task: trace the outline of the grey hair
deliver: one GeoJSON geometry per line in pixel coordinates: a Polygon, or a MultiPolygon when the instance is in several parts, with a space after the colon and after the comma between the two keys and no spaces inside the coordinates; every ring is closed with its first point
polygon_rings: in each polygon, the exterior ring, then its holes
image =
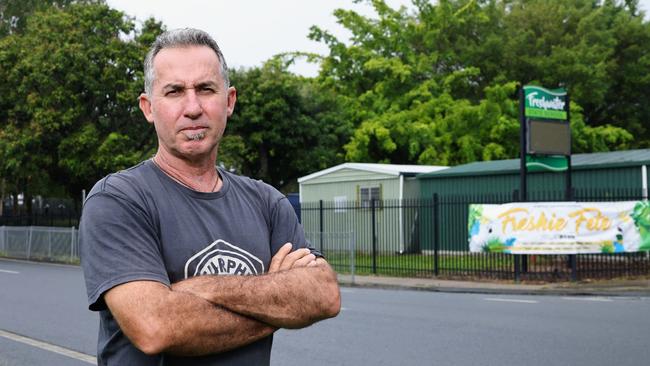
{"type": "Polygon", "coordinates": [[[226,90],[230,84],[228,74],[228,68],[224,57],[216,41],[207,33],[201,30],[190,28],[184,28],[167,31],[159,35],[151,46],[144,60],[144,83],[145,93],[151,97],[155,75],[153,64],[155,57],[162,49],[195,46],[206,46],[212,49],[215,53],[219,61],[221,74],[224,80],[226,90]]]}

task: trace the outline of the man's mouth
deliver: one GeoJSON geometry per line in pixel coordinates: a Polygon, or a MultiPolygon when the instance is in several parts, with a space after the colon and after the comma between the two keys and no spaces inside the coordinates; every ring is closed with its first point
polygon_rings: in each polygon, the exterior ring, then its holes
{"type": "Polygon", "coordinates": [[[197,141],[201,140],[205,137],[205,133],[203,132],[198,132],[200,133],[190,134],[186,135],[189,140],[197,141]]]}
{"type": "Polygon", "coordinates": [[[205,138],[206,132],[205,133],[206,128],[204,127],[197,126],[195,127],[190,127],[186,128],[181,131],[188,140],[197,141],[201,140],[205,138]]]}

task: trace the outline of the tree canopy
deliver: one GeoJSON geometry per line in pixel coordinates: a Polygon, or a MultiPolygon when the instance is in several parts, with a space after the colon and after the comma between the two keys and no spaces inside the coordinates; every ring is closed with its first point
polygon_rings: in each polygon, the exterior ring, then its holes
{"type": "Polygon", "coordinates": [[[0,38],[8,35],[22,32],[26,25],[28,17],[35,12],[45,10],[52,7],[60,9],[64,8],[72,4],[83,4],[104,3],[104,0],[3,0],[0,4],[0,38]]]}
{"type": "Polygon", "coordinates": [[[341,41],[325,30],[313,26],[309,37],[327,44],[331,52],[323,60],[319,80],[341,95],[345,110],[344,114],[356,126],[353,136],[346,147],[346,159],[357,161],[454,165],[473,161],[516,157],[518,150],[518,118],[515,93],[517,83],[568,88],[573,100],[572,127],[574,152],[601,151],[650,146],[650,132],[642,126],[650,114],[641,104],[650,84],[647,78],[650,28],[636,8],[636,1],[599,3],[585,0],[567,2],[560,0],[500,0],[478,1],[441,0],[436,4],[422,0],[413,0],[413,9],[392,9],[381,0],[372,0],[377,18],[364,17],[354,11],[336,10],[335,17],[352,35],[348,42],[341,41]],[[633,78],[635,89],[620,88],[633,78]]]}
{"type": "Polygon", "coordinates": [[[347,141],[351,129],[347,122],[339,118],[337,101],[331,90],[324,90],[311,80],[294,75],[287,71],[288,64],[278,57],[268,61],[261,67],[237,70],[233,70],[231,77],[232,82],[239,92],[235,112],[229,120],[225,138],[220,148],[220,159],[227,166],[247,175],[261,179],[285,191],[297,190],[296,179],[310,172],[326,168],[343,160],[342,147],[347,141]]]}
{"type": "Polygon", "coordinates": [[[142,61],[149,43],[161,30],[161,24],[150,19],[137,31],[133,20],[103,4],[73,4],[62,9],[55,7],[36,12],[28,18],[24,29],[0,39],[0,114],[0,176],[6,177],[9,191],[42,193],[67,192],[76,196],[84,188],[88,189],[100,178],[110,172],[133,165],[151,153],[155,142],[153,129],[143,119],[137,107],[137,97],[143,88],[142,75],[142,61]]]}
{"type": "MultiPolygon", "coordinates": [[[[650,105],[644,100],[650,93],[650,26],[634,0],[438,0],[413,0],[410,8],[393,9],[382,0],[366,0],[376,12],[371,18],[341,8],[333,14],[352,37],[345,41],[314,25],[308,37],[326,44],[330,52],[320,58],[320,73],[313,79],[289,73],[287,55],[277,55],[258,67],[231,71],[233,84],[238,90],[238,102],[220,147],[219,160],[224,167],[264,180],[286,192],[296,189],[296,178],[344,161],[449,165],[519,156],[518,85],[527,84],[565,88],[570,92],[573,153],[650,147],[650,105]]],[[[107,6],[103,0],[77,0],[25,1],[9,0],[0,2],[0,118],[0,185],[11,192],[78,195],[81,189],[88,189],[102,176],[134,164],[152,155],[156,148],[155,132],[138,110],[137,97],[143,88],[142,61],[149,45],[165,26],[151,18],[138,27],[132,18],[107,6]]]]}

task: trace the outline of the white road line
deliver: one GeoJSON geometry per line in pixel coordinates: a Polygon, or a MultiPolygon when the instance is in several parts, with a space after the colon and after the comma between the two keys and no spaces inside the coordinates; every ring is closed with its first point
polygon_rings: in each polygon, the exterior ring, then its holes
{"type": "Polygon", "coordinates": [[[511,299],[500,298],[485,298],[482,300],[488,301],[503,302],[522,303],[533,304],[538,303],[538,301],[532,300],[511,299]]]}
{"type": "Polygon", "coordinates": [[[96,357],[59,346],[37,340],[2,330],[0,330],[0,336],[11,340],[29,345],[44,350],[52,352],[90,364],[96,365],[96,357]]]}
{"type": "Polygon", "coordinates": [[[612,302],[613,300],[609,298],[601,297],[564,297],[561,299],[566,300],[584,301],[601,302],[612,302]]]}
{"type": "Polygon", "coordinates": [[[19,274],[19,272],[15,271],[8,270],[4,270],[0,269],[0,272],[3,273],[15,274],[19,274]]]}

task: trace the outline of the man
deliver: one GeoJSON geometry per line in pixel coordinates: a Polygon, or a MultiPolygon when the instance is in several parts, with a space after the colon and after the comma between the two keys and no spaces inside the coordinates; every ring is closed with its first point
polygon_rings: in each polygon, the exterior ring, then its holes
{"type": "Polygon", "coordinates": [[[217,150],[229,116],[233,113],[237,91],[229,85],[226,63],[215,41],[204,32],[192,28],[165,32],[153,44],[145,60],[145,93],[140,96],[140,108],[157,133],[159,145],[154,157],[131,168],[108,176],[97,183],[86,200],[81,223],[81,256],[91,311],[100,311],[98,357],[98,365],[269,365],[273,332],[279,328],[299,328],[336,315],[340,309],[340,296],[335,274],[319,253],[309,247],[291,206],[283,195],[264,183],[235,175],[216,168],[217,150]]]}

